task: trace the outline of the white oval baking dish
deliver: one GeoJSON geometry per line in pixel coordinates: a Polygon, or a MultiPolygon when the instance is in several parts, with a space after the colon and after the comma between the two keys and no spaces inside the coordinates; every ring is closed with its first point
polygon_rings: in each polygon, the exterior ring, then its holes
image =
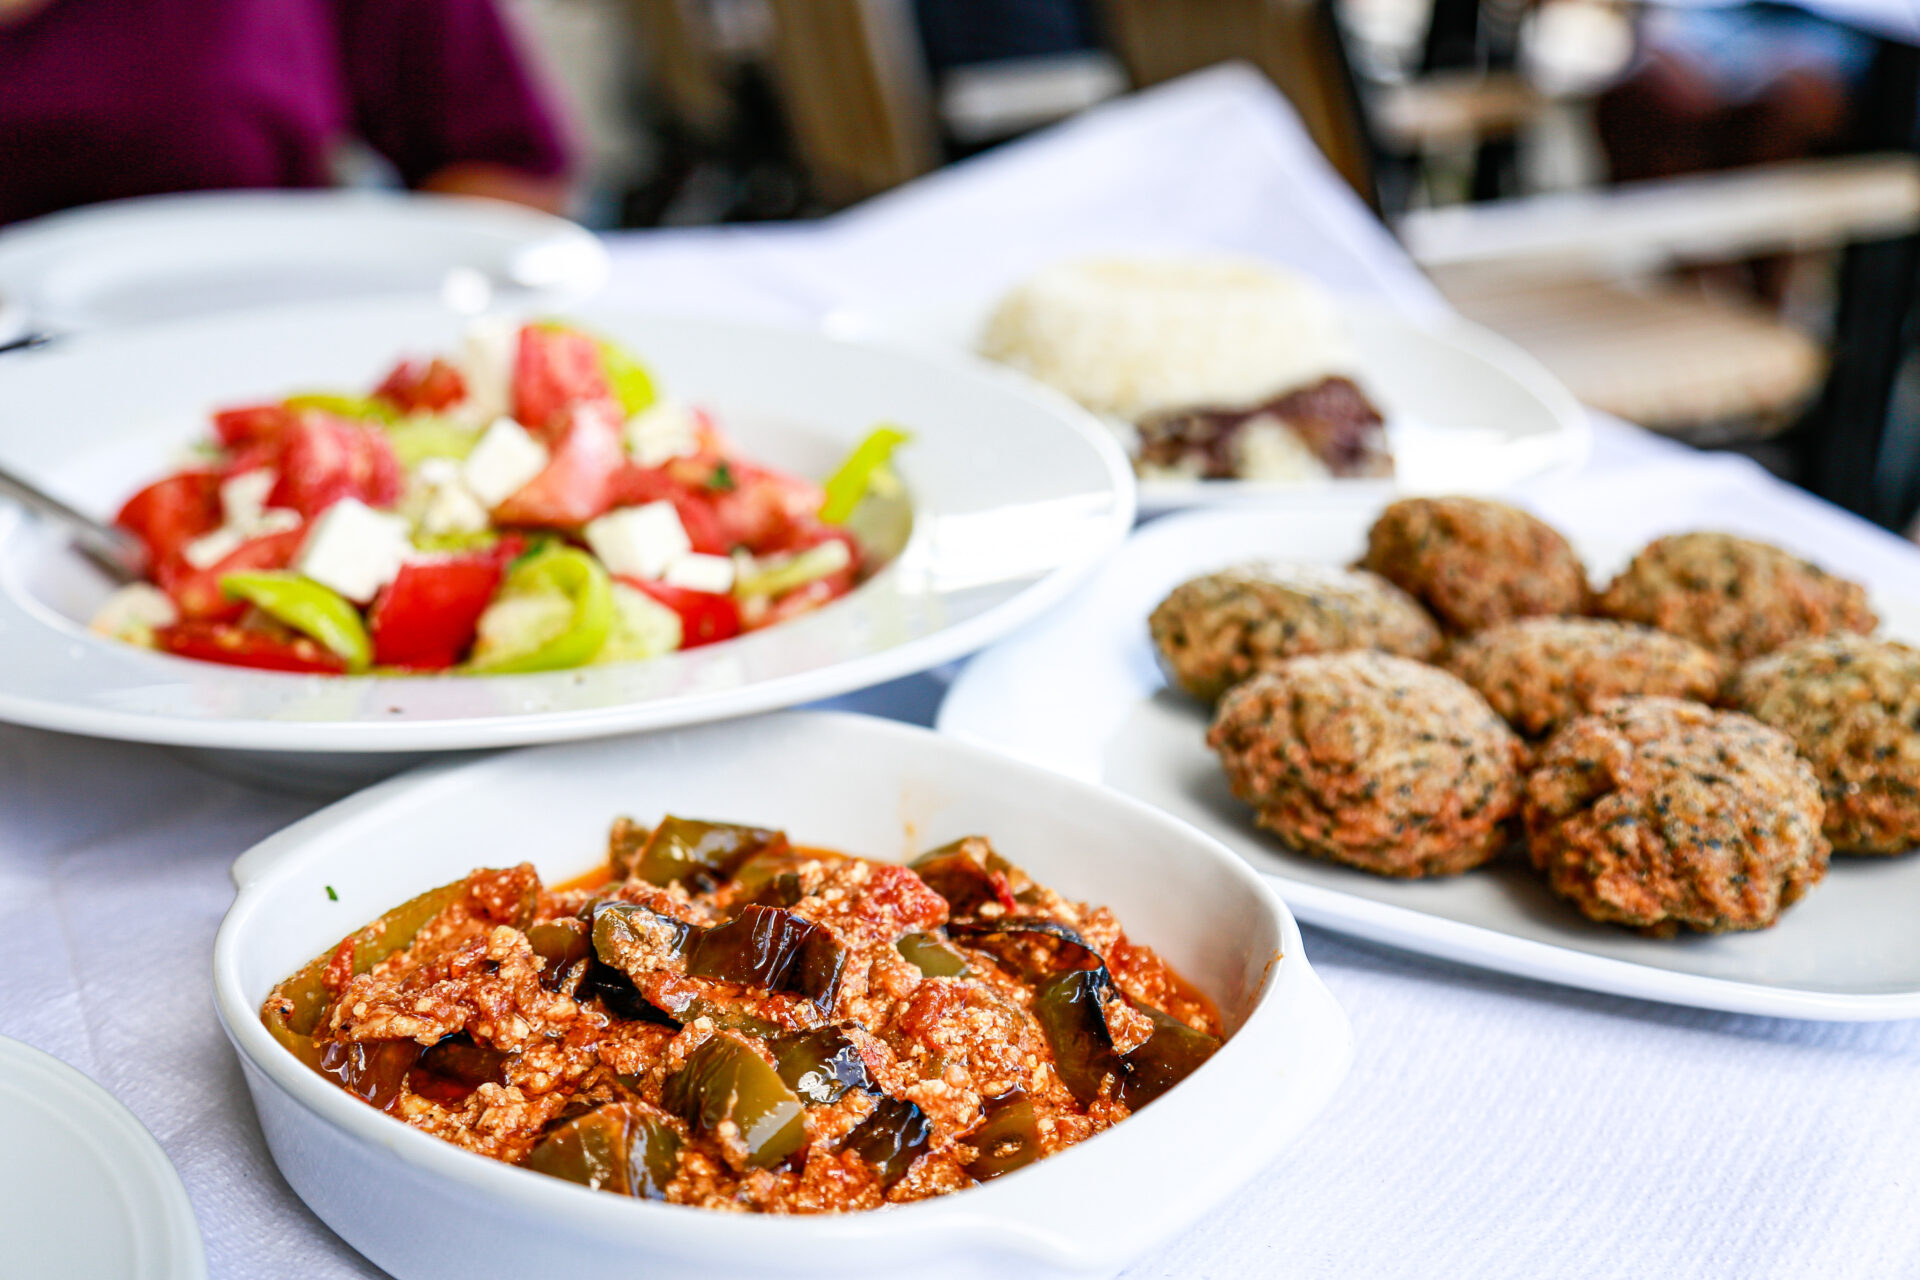
{"type": "Polygon", "coordinates": [[[402,1280],[501,1275],[787,1276],[1108,1274],[1197,1218],[1260,1168],[1322,1107],[1344,1074],[1352,1052],[1348,1022],[1307,962],[1293,917],[1265,883],[1217,842],[1132,800],[916,728],[853,715],[794,713],[643,737],[528,750],[410,773],[328,808],[254,847],[233,867],[240,891],[219,932],[213,957],[217,1011],[242,1063],[270,1150],[297,1194],[348,1243],[402,1280]],[[864,1213],[802,1218],[727,1214],[613,1197],[473,1155],[382,1115],[313,1073],[268,1036],[256,1013],[271,986],[346,934],[417,892],[480,867],[532,860],[550,881],[582,874],[601,860],[609,822],[621,812],[649,822],[667,811],[785,828],[800,843],[897,859],[965,834],[986,833],[1005,856],[1070,897],[1112,906],[1132,936],[1154,947],[1219,1005],[1232,1037],[1192,1078],[1113,1130],[1008,1177],[939,1199],[864,1213]]]}

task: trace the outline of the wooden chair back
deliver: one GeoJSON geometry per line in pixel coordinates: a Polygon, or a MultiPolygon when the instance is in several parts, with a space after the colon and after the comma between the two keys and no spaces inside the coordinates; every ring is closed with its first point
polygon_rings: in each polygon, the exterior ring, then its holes
{"type": "Polygon", "coordinates": [[[1291,101],[1313,139],[1343,177],[1377,210],[1372,148],[1331,0],[1101,0],[1108,37],[1137,87],[1154,84],[1223,61],[1243,58],[1259,67],[1291,101]]]}

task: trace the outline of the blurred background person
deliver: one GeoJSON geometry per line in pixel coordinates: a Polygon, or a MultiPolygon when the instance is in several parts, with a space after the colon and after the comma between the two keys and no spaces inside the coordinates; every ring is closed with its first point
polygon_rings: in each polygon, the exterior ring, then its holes
{"type": "Polygon", "coordinates": [[[359,142],[391,166],[398,181],[413,189],[501,198],[556,212],[568,205],[570,152],[556,113],[546,101],[492,0],[0,0],[0,225],[98,201],[161,193],[230,188],[310,188],[336,184],[359,142]]]}

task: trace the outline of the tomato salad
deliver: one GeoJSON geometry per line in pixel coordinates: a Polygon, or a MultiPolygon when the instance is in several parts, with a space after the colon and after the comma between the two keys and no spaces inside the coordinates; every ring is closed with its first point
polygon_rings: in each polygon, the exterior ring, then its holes
{"type": "Polygon", "coordinates": [[[904,504],[887,458],[906,435],[879,427],[824,485],[754,462],[729,442],[706,413],[663,396],[645,367],[614,343],[563,323],[481,320],[469,328],[459,357],[401,361],[369,395],[309,394],[215,412],[214,437],[189,466],[135,493],[115,519],[147,548],[150,580],[118,590],[93,619],[96,632],[184,657],[253,668],[316,673],[414,672],[521,673],[642,659],[720,641],[792,618],[841,597],[878,568],[884,554],[856,531],[858,513],[880,493],[904,504]]]}

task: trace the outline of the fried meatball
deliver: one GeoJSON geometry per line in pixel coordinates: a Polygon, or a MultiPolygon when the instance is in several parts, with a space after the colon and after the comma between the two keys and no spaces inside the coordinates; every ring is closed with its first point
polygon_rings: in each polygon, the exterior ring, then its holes
{"type": "Polygon", "coordinates": [[[1605,703],[1596,713],[1572,721],[1547,743],[1526,786],[1525,821],[1530,858],[1555,890],[1589,917],[1671,936],[1682,925],[1708,932],[1764,928],[1824,876],[1831,847],[1821,833],[1824,805],[1816,779],[1787,736],[1744,715],[1668,697],[1627,697],[1605,703]]]}
{"type": "Polygon", "coordinates": [[[1663,695],[1709,701],[1717,695],[1723,675],[1721,662],[1714,654],[1683,638],[1631,624],[1583,618],[1532,618],[1504,624],[1455,643],[1446,657],[1446,666],[1486,698],[1491,706],[1522,734],[1541,737],[1610,698],[1626,695],[1663,695]]]}
{"type": "Polygon", "coordinates": [[[1870,633],[1878,622],[1860,585],[1838,577],[1775,546],[1723,533],[1698,532],[1662,537],[1645,547],[1606,589],[1597,602],[1597,612],[1605,616],[1652,626],[1693,640],[1738,662],[1750,660],[1800,638],[1844,632],[1870,633]]]}
{"type": "Polygon", "coordinates": [[[1148,629],[1169,679],[1196,698],[1214,702],[1233,684],[1290,657],[1368,647],[1420,659],[1431,658],[1440,646],[1440,632],[1430,617],[1406,594],[1372,573],[1311,565],[1251,562],[1189,580],[1170,593],[1151,614],[1148,629]]]}
{"type": "Polygon", "coordinates": [[[1258,822],[1301,851],[1384,875],[1408,877],[1456,873],[1483,863],[1502,849],[1521,794],[1520,764],[1526,748],[1477,693],[1449,674],[1404,658],[1368,650],[1291,659],[1236,686],[1223,698],[1208,736],[1236,796],[1256,809],[1258,822]]]}
{"type": "Polygon", "coordinates": [[[1900,854],[1920,845],[1920,651],[1901,643],[1848,635],[1803,640],[1745,666],[1730,688],[1730,700],[1743,711],[1791,736],[1821,782],[1827,806],[1824,832],[1837,851],[1862,854],[1900,854]]]}
{"type": "Polygon", "coordinates": [[[1370,528],[1367,551],[1359,565],[1390,580],[1426,605],[1451,632],[1473,632],[1520,617],[1584,613],[1591,595],[1584,566],[1560,533],[1530,514],[1505,504],[1471,497],[1407,498],[1389,505],[1370,528]]]}

